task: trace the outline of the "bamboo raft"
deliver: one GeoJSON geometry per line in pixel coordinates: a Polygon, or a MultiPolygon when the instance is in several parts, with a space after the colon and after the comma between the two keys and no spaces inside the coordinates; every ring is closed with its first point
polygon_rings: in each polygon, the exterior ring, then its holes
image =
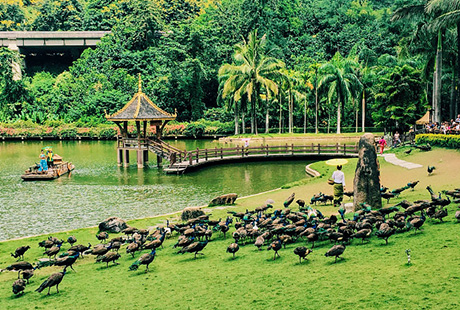
{"type": "Polygon", "coordinates": [[[58,178],[63,175],[71,172],[76,167],[70,162],[66,162],[62,161],[62,157],[55,154],[53,157],[53,167],[48,167],[47,171],[40,172],[38,163],[28,168],[25,172],[21,177],[24,181],[54,180],[58,178]]]}

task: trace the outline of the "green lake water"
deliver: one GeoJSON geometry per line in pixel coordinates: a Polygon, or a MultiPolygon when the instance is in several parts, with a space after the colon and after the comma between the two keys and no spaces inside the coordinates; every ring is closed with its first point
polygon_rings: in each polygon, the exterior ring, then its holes
{"type": "MultiPolygon", "coordinates": [[[[167,175],[156,167],[155,162],[150,162],[150,166],[143,169],[137,169],[134,151],[131,155],[131,167],[127,168],[116,167],[116,141],[28,141],[26,142],[0,142],[0,240],[44,233],[48,233],[96,225],[109,216],[118,216],[125,219],[142,218],[181,210],[185,207],[203,205],[216,196],[228,193],[237,193],[240,197],[277,188],[287,183],[307,177],[304,171],[307,161],[287,161],[240,163],[210,166],[182,175],[167,175]],[[39,161],[38,157],[41,147],[51,145],[55,153],[63,156],[64,160],[73,162],[76,168],[70,176],[66,175],[53,181],[23,182],[20,175],[30,166],[39,161]]],[[[208,140],[178,140],[167,142],[182,149],[213,148],[222,144],[208,140]]]]}

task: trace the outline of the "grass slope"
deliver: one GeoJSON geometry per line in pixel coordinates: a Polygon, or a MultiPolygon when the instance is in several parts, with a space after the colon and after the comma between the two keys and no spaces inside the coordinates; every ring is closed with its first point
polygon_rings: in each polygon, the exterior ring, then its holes
{"type": "MultiPolygon", "coordinates": [[[[77,271],[66,274],[60,286],[60,294],[53,287],[51,297],[34,291],[51,273],[62,270],[51,266],[37,271],[22,296],[14,296],[10,288],[18,273],[6,272],[0,273],[0,296],[2,309],[63,309],[67,308],[102,309],[268,309],[276,308],[291,309],[412,309],[459,309],[460,303],[457,297],[460,291],[459,263],[460,224],[455,223],[454,214],[458,206],[451,203],[445,223],[428,219],[420,233],[409,232],[399,233],[391,237],[387,246],[383,240],[372,237],[368,243],[361,244],[361,240],[354,240],[343,255],[343,259],[334,264],[332,259],[323,256],[332,245],[327,241],[318,242],[306,261],[300,264],[292,249],[305,244],[304,240],[288,246],[280,251],[281,258],[273,260],[273,251],[258,251],[251,243],[241,247],[234,260],[224,251],[233,240],[228,233],[226,239],[219,233],[213,234],[213,240],[195,260],[191,254],[178,255],[172,246],[176,241],[175,237],[165,241],[164,248],[157,250],[157,256],[150,266],[150,273],[144,273],[145,266],[141,266],[138,271],[127,271],[134,259],[122,249],[122,257],[116,266],[95,263],[94,257],[81,258],[74,267],[77,271]],[[407,265],[406,249],[411,249],[412,265],[407,265]]],[[[420,183],[414,191],[404,191],[399,199],[392,200],[390,205],[402,200],[429,199],[425,186],[431,184],[435,191],[459,187],[460,152],[452,150],[436,149],[427,153],[414,151],[408,156],[399,149],[396,154],[403,159],[437,167],[433,175],[427,177],[426,168],[408,170],[380,161],[382,184],[394,189],[419,178],[420,183]]],[[[237,210],[253,209],[269,198],[276,200],[275,207],[279,208],[290,193],[296,192],[297,197],[308,200],[315,193],[332,191],[325,181],[334,169],[319,162],[312,166],[326,176],[308,180],[297,186],[250,197],[237,201],[237,205],[226,209],[212,207],[212,218],[224,218],[228,209],[237,210]]],[[[0,267],[4,268],[15,261],[9,253],[19,246],[28,244],[33,247],[24,255],[30,263],[41,257],[43,250],[36,244],[49,235],[0,242],[0,267]]],[[[96,243],[97,228],[87,228],[73,231],[53,234],[61,239],[74,234],[80,243],[96,243]]],[[[164,222],[166,218],[177,218],[177,214],[168,216],[130,221],[131,225],[140,228],[150,227],[164,222]]],[[[344,167],[348,188],[351,189],[356,159],[344,167]]],[[[330,206],[317,206],[324,213],[329,214],[336,211],[330,206]]]]}

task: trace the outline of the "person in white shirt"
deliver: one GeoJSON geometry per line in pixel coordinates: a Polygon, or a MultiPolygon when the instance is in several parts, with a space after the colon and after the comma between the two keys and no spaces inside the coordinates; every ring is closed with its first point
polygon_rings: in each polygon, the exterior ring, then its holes
{"type": "Polygon", "coordinates": [[[337,170],[333,172],[331,178],[334,182],[334,207],[338,207],[341,205],[343,198],[343,194],[345,186],[345,178],[344,173],[340,170],[342,170],[342,166],[338,164],[337,169],[337,170]]]}

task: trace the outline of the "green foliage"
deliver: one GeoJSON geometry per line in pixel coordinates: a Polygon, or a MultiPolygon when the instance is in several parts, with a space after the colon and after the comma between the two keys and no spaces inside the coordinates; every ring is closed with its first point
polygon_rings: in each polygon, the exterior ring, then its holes
{"type": "Polygon", "coordinates": [[[438,134],[418,134],[415,139],[415,143],[420,144],[424,144],[428,143],[433,146],[438,146],[457,149],[460,149],[460,135],[438,134]]]}
{"type": "MultiPolygon", "coordinates": [[[[424,114],[426,110],[424,106],[424,88],[420,77],[421,71],[411,66],[411,63],[403,63],[399,62],[395,64],[387,66],[383,64],[381,71],[382,76],[375,87],[375,103],[373,107],[372,115],[377,125],[390,129],[395,128],[401,128],[406,131],[420,117],[424,114]]],[[[382,61],[386,61],[382,55],[382,61]]]]}
{"type": "Polygon", "coordinates": [[[199,122],[191,122],[193,123],[189,123],[184,130],[184,132],[185,136],[190,137],[198,138],[202,136],[204,134],[205,130],[205,125],[199,122]]]}

